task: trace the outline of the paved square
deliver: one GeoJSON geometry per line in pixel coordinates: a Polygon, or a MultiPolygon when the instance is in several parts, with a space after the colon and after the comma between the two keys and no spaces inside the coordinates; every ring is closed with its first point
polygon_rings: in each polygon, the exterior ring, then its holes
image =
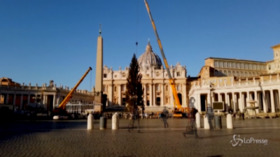
{"type": "Polygon", "coordinates": [[[185,138],[183,134],[189,119],[168,119],[169,128],[163,128],[163,122],[159,119],[147,119],[141,120],[140,133],[136,128],[130,132],[127,130],[128,120],[120,119],[120,130],[111,131],[111,120],[107,120],[107,129],[103,131],[99,131],[99,120],[94,120],[94,129],[90,131],[86,130],[87,126],[86,120],[66,121],[25,121],[5,123],[1,123],[0,130],[0,156],[10,157],[19,156],[33,157],[42,156],[57,156],[61,157],[78,156],[93,157],[100,156],[129,157],[148,156],[236,156],[280,156],[279,145],[280,147],[280,119],[256,119],[234,120],[234,125],[235,129],[229,130],[225,128],[225,119],[223,119],[223,129],[208,131],[210,130],[198,129],[199,138],[195,138],[193,134],[187,134],[185,138]]]}

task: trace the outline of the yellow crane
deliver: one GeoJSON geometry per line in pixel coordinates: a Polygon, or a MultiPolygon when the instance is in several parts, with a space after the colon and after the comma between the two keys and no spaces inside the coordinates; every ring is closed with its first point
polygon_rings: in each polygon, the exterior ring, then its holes
{"type": "MultiPolygon", "coordinates": [[[[178,111],[182,111],[182,109],[178,96],[177,91],[175,87],[175,83],[174,79],[171,74],[170,72],[168,63],[164,53],[164,51],[156,28],[155,23],[152,17],[151,13],[147,0],[144,0],[145,5],[151,22],[152,24],[153,29],[156,36],[157,40],[160,50],[165,66],[166,69],[168,74],[169,80],[170,85],[172,90],[173,96],[175,100],[175,107],[174,107],[175,109],[174,113],[177,113],[176,110],[178,111]]],[[[179,113],[179,114],[180,115],[176,115],[178,116],[183,115],[179,113]]]]}
{"type": "Polygon", "coordinates": [[[75,86],[70,91],[67,95],[59,105],[58,107],[53,110],[53,114],[56,115],[58,114],[59,115],[67,114],[66,109],[66,105],[72,97],[73,94],[77,88],[87,75],[92,69],[90,66],[88,69],[81,78],[75,86]]]}

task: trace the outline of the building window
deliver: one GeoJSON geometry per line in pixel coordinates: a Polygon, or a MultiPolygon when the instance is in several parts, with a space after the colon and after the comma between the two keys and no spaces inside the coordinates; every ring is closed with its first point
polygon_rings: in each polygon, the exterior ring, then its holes
{"type": "Polygon", "coordinates": [[[214,62],[214,66],[216,67],[219,67],[219,62],[214,62]]]}
{"type": "Polygon", "coordinates": [[[241,69],[244,69],[244,65],[245,64],[241,63],[241,69]]]}
{"type": "Polygon", "coordinates": [[[180,72],[177,72],[177,76],[180,77],[180,72]]]}
{"type": "Polygon", "coordinates": [[[248,64],[245,64],[245,69],[248,69],[248,64]]]}
{"type": "Polygon", "coordinates": [[[223,67],[223,62],[220,62],[220,67],[223,67]]]}
{"type": "Polygon", "coordinates": [[[179,83],[176,87],[179,92],[181,89],[181,85],[179,83]]]}
{"type": "Polygon", "coordinates": [[[160,90],[160,86],[161,85],[157,84],[155,86],[157,92],[161,91],[160,90]]]}
{"type": "Polygon", "coordinates": [[[122,105],[125,106],[126,104],[126,98],[122,98],[122,105]]]}
{"type": "Polygon", "coordinates": [[[121,90],[122,92],[125,91],[125,85],[121,85],[121,90]]]}
{"type": "Polygon", "coordinates": [[[232,63],[232,68],[236,68],[236,64],[234,63],[232,63]]]}
{"type": "Polygon", "coordinates": [[[227,68],[227,62],[224,62],[224,68],[227,68]]]}
{"type": "Polygon", "coordinates": [[[146,102],[147,107],[148,106],[150,106],[150,101],[148,99],[146,102]]]}
{"type": "Polygon", "coordinates": [[[252,69],[252,64],[249,64],[249,69],[252,69]]]}
{"type": "Polygon", "coordinates": [[[156,99],[156,105],[159,106],[160,106],[161,99],[162,98],[158,97],[156,99]]]}
{"type": "Polygon", "coordinates": [[[107,78],[107,74],[104,74],[103,77],[106,78],[107,78]]]}
{"type": "Polygon", "coordinates": [[[122,73],[122,77],[126,77],[126,74],[124,73],[122,73]]]}

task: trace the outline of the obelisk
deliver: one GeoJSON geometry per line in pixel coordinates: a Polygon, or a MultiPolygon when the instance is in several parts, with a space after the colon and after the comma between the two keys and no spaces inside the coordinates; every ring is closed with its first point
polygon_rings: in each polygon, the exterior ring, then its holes
{"type": "Polygon", "coordinates": [[[95,90],[95,102],[100,103],[102,103],[103,85],[103,39],[101,35],[101,27],[100,25],[99,34],[99,35],[97,39],[97,48],[96,63],[96,67],[95,90]]]}

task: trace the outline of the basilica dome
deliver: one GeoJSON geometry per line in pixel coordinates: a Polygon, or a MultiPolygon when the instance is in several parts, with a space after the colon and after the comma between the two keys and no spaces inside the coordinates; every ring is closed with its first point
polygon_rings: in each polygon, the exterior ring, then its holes
{"type": "Polygon", "coordinates": [[[152,67],[159,68],[161,68],[162,64],[160,57],[156,54],[154,53],[150,44],[150,41],[146,47],[146,51],[139,57],[138,62],[140,68],[143,69],[148,69],[152,67]]]}

